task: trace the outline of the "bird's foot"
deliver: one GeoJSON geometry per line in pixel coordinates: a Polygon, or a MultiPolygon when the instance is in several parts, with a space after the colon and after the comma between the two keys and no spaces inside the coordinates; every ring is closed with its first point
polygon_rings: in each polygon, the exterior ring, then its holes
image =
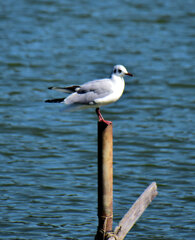
{"type": "Polygon", "coordinates": [[[96,112],[98,116],[99,122],[103,122],[107,125],[109,125],[113,123],[110,121],[105,120],[102,115],[99,108],[96,108],[96,112]]]}
{"type": "Polygon", "coordinates": [[[107,125],[111,125],[112,123],[112,122],[107,120],[101,119],[103,120],[99,120],[99,122],[103,122],[107,125]]]}

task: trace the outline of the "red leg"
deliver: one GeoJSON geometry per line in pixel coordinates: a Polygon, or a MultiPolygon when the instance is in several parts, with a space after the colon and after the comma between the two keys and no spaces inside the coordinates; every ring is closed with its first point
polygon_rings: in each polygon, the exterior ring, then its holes
{"type": "Polygon", "coordinates": [[[108,121],[104,120],[104,119],[100,111],[100,108],[96,108],[96,112],[98,116],[99,122],[103,122],[108,125],[111,124],[113,123],[110,121],[108,121]]]}

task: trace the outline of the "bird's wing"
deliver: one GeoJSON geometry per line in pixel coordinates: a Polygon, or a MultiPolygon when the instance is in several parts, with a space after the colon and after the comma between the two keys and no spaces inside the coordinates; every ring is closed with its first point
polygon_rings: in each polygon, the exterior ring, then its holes
{"type": "Polygon", "coordinates": [[[93,92],[97,94],[106,94],[104,95],[111,93],[112,91],[112,83],[110,79],[101,79],[99,80],[94,80],[86,83],[80,86],[80,87],[77,92],[77,93],[81,94],[84,93],[93,92]]]}
{"type": "Polygon", "coordinates": [[[74,93],[69,96],[65,99],[65,103],[68,104],[82,104],[91,105],[95,104],[95,100],[103,98],[113,92],[112,87],[112,83],[110,79],[100,79],[102,80],[97,80],[91,81],[80,86],[80,87],[77,92],[74,93]]]}

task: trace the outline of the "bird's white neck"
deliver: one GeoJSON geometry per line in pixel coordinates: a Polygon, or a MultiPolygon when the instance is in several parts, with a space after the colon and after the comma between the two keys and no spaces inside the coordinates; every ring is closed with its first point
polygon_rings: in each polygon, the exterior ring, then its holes
{"type": "Polygon", "coordinates": [[[119,98],[122,94],[124,90],[125,86],[125,82],[123,77],[115,75],[116,74],[112,74],[112,77],[111,78],[113,82],[114,83],[113,88],[117,93],[117,94],[119,98]]]}
{"type": "Polygon", "coordinates": [[[115,75],[117,74],[112,74],[111,77],[112,81],[116,82],[115,81],[123,82],[124,80],[124,78],[120,76],[115,75]]]}

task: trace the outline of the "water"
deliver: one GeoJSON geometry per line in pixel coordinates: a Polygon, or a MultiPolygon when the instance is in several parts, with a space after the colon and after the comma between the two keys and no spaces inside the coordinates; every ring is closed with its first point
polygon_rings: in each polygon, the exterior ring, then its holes
{"type": "Polygon", "coordinates": [[[81,1],[77,2],[54,0],[18,1],[9,0],[0,2],[0,86],[1,90],[0,101],[0,125],[1,129],[0,142],[0,212],[0,239],[38,240],[43,239],[93,239],[97,229],[97,173],[96,132],[97,118],[92,108],[84,112],[66,113],[59,112],[60,106],[43,103],[47,98],[64,96],[46,89],[50,86],[62,86],[74,83],[79,84],[92,79],[109,76],[114,64],[124,64],[128,70],[134,74],[134,79],[126,77],[126,86],[124,95],[118,102],[102,109],[105,119],[113,121],[114,129],[114,227],[132,204],[152,181],[157,181],[159,194],[125,239],[158,239],[175,240],[194,239],[195,212],[194,208],[195,192],[194,162],[195,156],[195,125],[194,38],[194,8],[193,1],[127,1],[81,1]]]}

